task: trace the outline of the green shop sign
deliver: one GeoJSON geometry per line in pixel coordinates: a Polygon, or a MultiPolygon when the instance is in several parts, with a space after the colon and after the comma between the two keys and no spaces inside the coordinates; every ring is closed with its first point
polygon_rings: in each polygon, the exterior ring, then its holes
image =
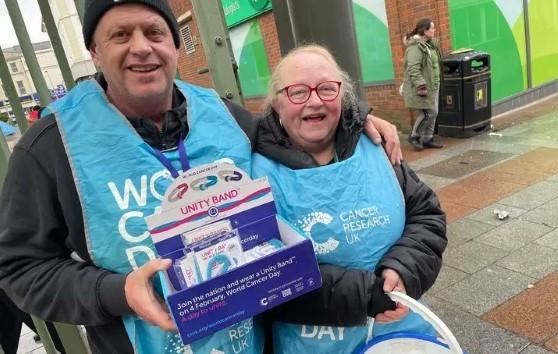
{"type": "Polygon", "coordinates": [[[221,0],[224,11],[226,23],[229,28],[235,26],[271,9],[272,5],[270,0],[221,0]]]}

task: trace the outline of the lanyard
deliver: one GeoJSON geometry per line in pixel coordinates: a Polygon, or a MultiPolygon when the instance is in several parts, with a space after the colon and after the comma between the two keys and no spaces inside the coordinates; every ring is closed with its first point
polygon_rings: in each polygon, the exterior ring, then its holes
{"type": "MultiPolygon", "coordinates": [[[[171,174],[173,178],[178,178],[179,174],[175,167],[173,166],[171,162],[160,150],[156,149],[152,149],[156,156],[164,166],[168,169],[171,174]]],[[[183,139],[178,140],[178,147],[179,157],[182,167],[182,171],[186,171],[190,169],[190,166],[185,147],[183,139]]]]}

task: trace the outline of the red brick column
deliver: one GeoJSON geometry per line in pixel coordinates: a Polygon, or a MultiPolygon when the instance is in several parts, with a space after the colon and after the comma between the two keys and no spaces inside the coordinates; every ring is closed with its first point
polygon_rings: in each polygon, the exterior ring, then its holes
{"type": "MultiPolygon", "coordinates": [[[[181,46],[179,50],[178,69],[181,79],[194,84],[206,87],[212,87],[213,85],[210,73],[199,74],[198,71],[208,67],[203,46],[201,40],[197,25],[195,16],[192,16],[192,19],[186,22],[184,22],[190,26],[195,45],[195,52],[191,54],[186,54],[181,37],[181,46]]],[[[193,14],[191,0],[170,0],[169,3],[174,14],[178,18],[189,11],[193,14]]],[[[183,25],[181,22],[181,28],[183,25]]]]}

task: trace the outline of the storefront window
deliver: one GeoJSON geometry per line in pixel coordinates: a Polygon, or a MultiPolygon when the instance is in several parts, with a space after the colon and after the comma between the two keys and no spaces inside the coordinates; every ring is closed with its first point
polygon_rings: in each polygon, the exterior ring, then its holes
{"type": "Polygon", "coordinates": [[[528,15],[529,13],[529,28],[531,53],[532,73],[532,79],[533,87],[553,80],[558,79],[558,0],[531,0],[529,3],[528,15]]]}
{"type": "MultiPolygon", "coordinates": [[[[525,33],[523,5],[523,0],[448,0],[453,49],[470,48],[490,53],[491,59],[492,81],[492,93],[493,101],[497,101],[522,91],[527,88],[527,79],[525,33]]],[[[541,1],[546,4],[547,0],[541,1]]]]}
{"type": "Polygon", "coordinates": [[[257,20],[252,20],[230,29],[229,33],[235,60],[238,66],[238,71],[243,97],[265,96],[267,92],[268,83],[270,79],[270,69],[260,28],[257,20]]]}
{"type": "Polygon", "coordinates": [[[384,0],[353,0],[353,10],[362,74],[364,84],[382,83],[394,80],[394,73],[387,21],[387,17],[384,0]]]}

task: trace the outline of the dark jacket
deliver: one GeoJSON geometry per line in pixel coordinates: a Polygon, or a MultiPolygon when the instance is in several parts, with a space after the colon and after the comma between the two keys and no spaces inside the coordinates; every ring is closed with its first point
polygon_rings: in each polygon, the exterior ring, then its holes
{"type": "MultiPolygon", "coordinates": [[[[132,313],[126,302],[124,291],[125,275],[113,273],[96,267],[91,260],[87,249],[82,210],[67,157],[54,115],[47,115],[31,127],[14,148],[0,199],[0,286],[22,310],[45,320],[85,325],[93,353],[134,353],[120,317],[132,313]]],[[[164,126],[160,132],[150,119],[127,117],[142,139],[155,148],[164,149],[175,147],[180,137],[184,138],[188,132],[185,98],[175,90],[172,110],[166,113],[164,126]]],[[[222,100],[253,143],[256,139],[257,121],[243,108],[227,100],[222,100]]],[[[100,84],[105,85],[101,77],[100,84]]]]}
{"type": "MultiPolygon", "coordinates": [[[[45,320],[85,325],[93,353],[105,354],[110,353],[124,354],[133,352],[120,317],[132,313],[126,302],[124,291],[125,275],[112,273],[94,266],[87,249],[82,210],[67,157],[54,115],[47,115],[39,120],[21,139],[13,150],[0,200],[0,286],[22,310],[45,320]]],[[[156,149],[166,149],[175,147],[180,137],[184,138],[188,132],[186,102],[182,95],[175,90],[172,110],[166,113],[163,127],[160,131],[150,120],[139,117],[128,117],[131,124],[147,143],[156,149]]],[[[257,140],[258,122],[243,108],[223,98],[226,106],[254,145],[257,140]]],[[[105,81],[100,77],[99,81],[104,88],[105,81]]],[[[362,118],[357,123],[362,129],[362,118]]]]}
{"type": "MultiPolygon", "coordinates": [[[[329,265],[321,265],[323,285],[320,289],[291,301],[271,311],[270,317],[275,320],[293,323],[317,325],[355,326],[365,324],[367,315],[372,316],[388,308],[390,304],[382,290],[383,280],[378,277],[384,268],[392,268],[399,273],[410,296],[417,299],[433,285],[442,266],[442,254],[447,244],[446,231],[446,219],[435,193],[417,177],[404,161],[400,166],[393,166],[404,195],[406,208],[406,222],[403,234],[397,243],[393,245],[379,263],[376,272],[340,268],[329,265]]],[[[290,142],[274,112],[265,117],[260,127],[256,150],[266,156],[294,169],[317,167],[316,162],[306,153],[295,148],[290,142]]],[[[345,121],[345,114],[336,133],[336,150],[340,161],[349,157],[354,153],[360,134],[358,130],[351,129],[351,124],[345,121]]]]}

